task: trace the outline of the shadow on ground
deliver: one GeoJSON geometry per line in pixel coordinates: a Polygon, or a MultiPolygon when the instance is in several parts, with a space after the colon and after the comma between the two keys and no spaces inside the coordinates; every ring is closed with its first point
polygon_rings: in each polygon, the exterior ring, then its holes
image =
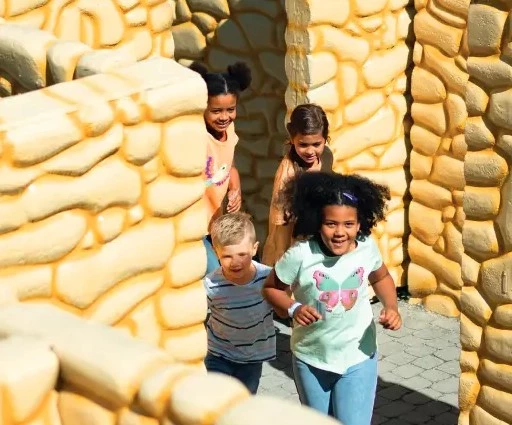
{"type": "MultiPolygon", "coordinates": [[[[434,398],[417,390],[403,386],[399,383],[386,381],[379,377],[372,425],[406,425],[410,424],[433,425],[457,425],[458,409],[452,405],[434,398]]],[[[289,329],[289,322],[277,319],[277,358],[265,367],[259,393],[285,398],[289,400],[298,402],[298,398],[293,381],[293,375],[291,367],[290,336],[282,331],[283,327],[289,329]]]]}

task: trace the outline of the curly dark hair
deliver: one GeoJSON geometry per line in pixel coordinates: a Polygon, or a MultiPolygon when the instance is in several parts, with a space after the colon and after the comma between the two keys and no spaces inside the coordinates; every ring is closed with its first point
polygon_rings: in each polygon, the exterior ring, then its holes
{"type": "Polygon", "coordinates": [[[358,240],[362,241],[369,236],[377,223],[385,219],[385,214],[387,203],[391,198],[389,188],[358,175],[343,175],[335,173],[319,172],[308,172],[299,174],[288,182],[281,195],[280,203],[286,212],[287,221],[294,224],[293,234],[294,238],[308,238],[317,235],[322,224],[324,207],[332,205],[344,205],[356,208],[360,227],[357,237],[358,240]]]}
{"type": "Polygon", "coordinates": [[[208,96],[215,96],[228,94],[232,94],[238,97],[241,92],[248,88],[252,80],[252,75],[250,69],[245,62],[237,62],[228,66],[226,72],[218,73],[209,72],[205,66],[197,62],[193,62],[190,66],[190,69],[200,74],[205,81],[207,86],[208,96]]]}

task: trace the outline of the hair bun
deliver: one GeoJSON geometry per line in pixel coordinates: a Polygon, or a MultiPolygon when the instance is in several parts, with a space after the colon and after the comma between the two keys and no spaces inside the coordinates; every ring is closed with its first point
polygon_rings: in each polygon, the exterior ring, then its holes
{"type": "Polygon", "coordinates": [[[204,78],[209,71],[208,70],[206,66],[198,62],[193,62],[189,67],[191,70],[198,73],[204,78]]]}
{"type": "Polygon", "coordinates": [[[244,91],[250,84],[252,80],[252,76],[251,71],[247,64],[244,62],[237,62],[233,64],[228,66],[227,72],[230,77],[238,82],[240,89],[240,91],[244,91]]]}

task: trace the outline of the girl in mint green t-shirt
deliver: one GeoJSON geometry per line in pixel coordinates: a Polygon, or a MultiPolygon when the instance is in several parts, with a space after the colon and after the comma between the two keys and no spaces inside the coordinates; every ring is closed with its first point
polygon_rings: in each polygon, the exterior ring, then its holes
{"type": "Polygon", "coordinates": [[[398,330],[401,325],[394,282],[382,260],[378,247],[370,234],[375,225],[384,218],[385,207],[390,198],[389,189],[360,176],[315,172],[300,174],[285,190],[283,200],[294,221],[294,237],[299,241],[286,251],[267,278],[263,294],[279,315],[294,318],[291,343],[295,382],[302,403],[337,418],[345,425],[370,425],[377,382],[377,349],[375,324],[369,299],[368,284],[372,285],[383,306],[379,319],[380,324],[389,330],[398,330]],[[291,286],[295,300],[289,297],[285,291],[291,286]]]}

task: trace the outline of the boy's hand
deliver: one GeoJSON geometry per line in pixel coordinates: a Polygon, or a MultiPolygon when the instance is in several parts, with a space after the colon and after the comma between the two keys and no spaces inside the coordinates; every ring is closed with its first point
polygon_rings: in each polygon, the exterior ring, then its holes
{"type": "Polygon", "coordinates": [[[401,328],[402,322],[401,316],[397,309],[383,308],[379,316],[379,322],[385,329],[392,330],[397,330],[401,328]]]}
{"type": "Polygon", "coordinates": [[[318,311],[314,307],[306,305],[302,305],[297,307],[294,313],[293,318],[299,325],[303,326],[307,326],[317,321],[322,319],[322,317],[318,311]]]}
{"type": "Polygon", "coordinates": [[[228,195],[227,193],[228,199],[227,212],[230,213],[236,212],[240,210],[242,201],[240,191],[240,189],[235,189],[237,190],[232,190],[228,191],[228,195]]]}

